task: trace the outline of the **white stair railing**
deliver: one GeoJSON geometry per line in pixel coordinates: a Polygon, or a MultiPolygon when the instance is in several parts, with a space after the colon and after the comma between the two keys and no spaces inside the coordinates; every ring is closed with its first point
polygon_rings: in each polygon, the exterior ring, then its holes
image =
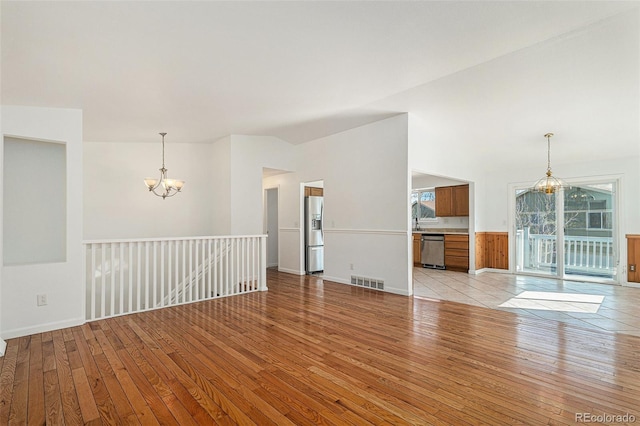
{"type": "Polygon", "coordinates": [[[188,238],[88,241],[84,243],[86,287],[86,319],[92,320],[238,294],[266,290],[266,235],[247,236],[196,237],[188,238]]]}

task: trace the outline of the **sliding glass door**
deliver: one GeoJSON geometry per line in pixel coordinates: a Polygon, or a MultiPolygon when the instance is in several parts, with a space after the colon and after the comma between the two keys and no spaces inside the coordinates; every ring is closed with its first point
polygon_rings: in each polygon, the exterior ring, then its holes
{"type": "Polygon", "coordinates": [[[565,232],[564,233],[564,264],[565,275],[570,276],[592,277],[608,279],[615,279],[617,262],[616,257],[617,247],[614,230],[615,182],[601,182],[600,183],[577,185],[564,191],[563,203],[565,232]]]}
{"type": "Polygon", "coordinates": [[[597,182],[577,184],[553,194],[538,193],[527,189],[516,189],[515,197],[516,251],[516,271],[519,272],[597,280],[615,280],[617,265],[617,242],[615,237],[616,203],[615,197],[616,181],[601,181],[597,182]]]}
{"type": "Polygon", "coordinates": [[[516,272],[526,272],[553,275],[557,274],[558,262],[557,229],[556,194],[546,194],[525,189],[518,189],[516,193],[515,220],[516,224],[516,272]]]}

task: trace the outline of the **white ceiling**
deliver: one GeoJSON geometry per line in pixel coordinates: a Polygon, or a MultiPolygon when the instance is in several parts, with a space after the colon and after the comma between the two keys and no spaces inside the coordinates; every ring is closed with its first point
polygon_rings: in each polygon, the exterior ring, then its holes
{"type": "MultiPolygon", "coordinates": [[[[1,2],[2,27],[2,104],[78,108],[83,110],[85,142],[159,142],[158,132],[167,131],[167,142],[209,142],[229,134],[273,135],[292,143],[301,143],[402,112],[413,112],[430,122],[437,118],[439,105],[471,120],[469,132],[459,134],[472,139],[474,127],[492,113],[481,109],[487,94],[502,94],[501,102],[514,101],[522,118],[537,111],[518,101],[536,93],[536,85],[521,81],[515,93],[500,74],[502,58],[523,55],[522,66],[527,65],[526,52],[563,35],[633,9],[637,28],[637,2],[540,2],[526,1],[504,2],[359,2],[182,2],[21,2],[1,2]],[[499,73],[494,79],[487,79],[483,70],[499,73]]],[[[543,119],[528,121],[504,117],[506,125],[488,139],[521,136],[542,139],[549,123],[543,119]]],[[[618,79],[614,68],[628,64],[606,64],[599,77],[618,79]]],[[[551,113],[568,109],[561,101],[544,107],[551,113]]],[[[550,70],[563,58],[550,58],[550,63],[535,65],[550,70]]],[[[638,93],[613,92],[637,101],[638,93]]]]}

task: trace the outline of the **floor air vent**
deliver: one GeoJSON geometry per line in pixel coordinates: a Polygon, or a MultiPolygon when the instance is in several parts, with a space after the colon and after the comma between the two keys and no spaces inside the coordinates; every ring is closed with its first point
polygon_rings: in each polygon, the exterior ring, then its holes
{"type": "Polygon", "coordinates": [[[384,281],[380,279],[376,279],[372,278],[356,276],[352,275],[351,278],[351,284],[354,285],[372,289],[383,290],[384,288],[384,281]]]}

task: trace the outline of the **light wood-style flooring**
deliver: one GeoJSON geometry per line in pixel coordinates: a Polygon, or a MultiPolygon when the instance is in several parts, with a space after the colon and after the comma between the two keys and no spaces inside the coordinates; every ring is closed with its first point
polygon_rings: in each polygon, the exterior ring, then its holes
{"type": "Polygon", "coordinates": [[[203,425],[216,424],[298,425],[313,424],[395,425],[444,424],[576,424],[576,413],[640,416],[640,338],[464,304],[407,297],[269,271],[269,292],[255,293],[93,322],[82,326],[9,340],[6,356],[0,359],[0,425],[153,424],[203,425]]]}

